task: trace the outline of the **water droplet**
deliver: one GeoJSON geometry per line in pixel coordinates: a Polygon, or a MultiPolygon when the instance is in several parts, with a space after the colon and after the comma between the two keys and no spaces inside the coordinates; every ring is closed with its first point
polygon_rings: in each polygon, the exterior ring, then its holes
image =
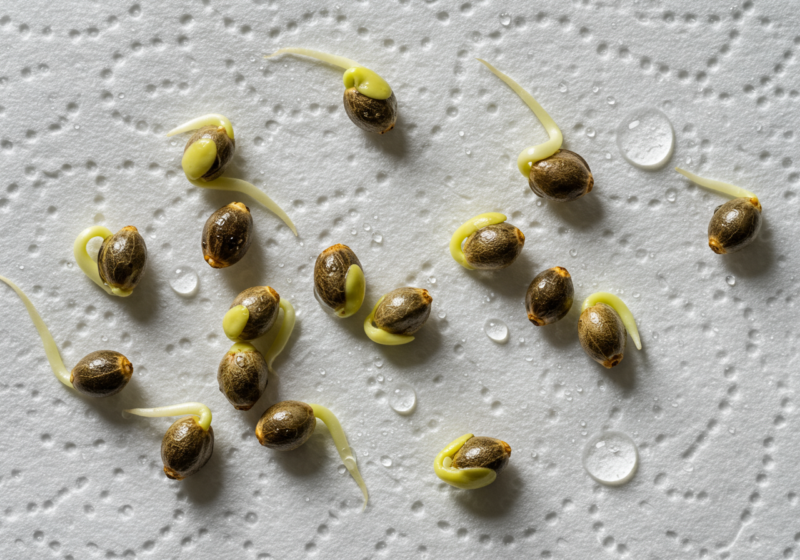
{"type": "Polygon", "coordinates": [[[497,319],[488,319],[484,326],[484,331],[489,338],[493,341],[502,344],[506,343],[509,338],[509,330],[505,323],[497,319]]]}
{"type": "Polygon", "coordinates": [[[459,137],[464,138],[465,136],[465,132],[463,130],[458,132],[459,137]]]}
{"type": "Polygon", "coordinates": [[[438,315],[439,319],[445,319],[447,315],[445,311],[439,311],[438,315]]]}
{"type": "Polygon", "coordinates": [[[501,25],[505,27],[509,26],[511,22],[511,18],[510,14],[506,13],[501,13],[499,17],[501,25]]]}
{"type": "Polygon", "coordinates": [[[594,138],[596,136],[596,132],[594,128],[590,127],[589,127],[587,128],[586,129],[586,136],[590,138],[594,138]]]}
{"type": "Polygon", "coordinates": [[[382,359],[376,357],[373,362],[373,363],[376,368],[380,368],[383,366],[383,362],[382,359]]]}
{"type": "Polygon", "coordinates": [[[388,456],[385,455],[380,458],[380,461],[383,466],[387,468],[391,467],[393,463],[392,459],[388,456]]]}
{"type": "Polygon", "coordinates": [[[198,277],[195,271],[191,267],[181,266],[175,269],[169,281],[171,288],[178,294],[185,297],[193,296],[197,292],[198,284],[198,277]]]}
{"type": "Polygon", "coordinates": [[[365,223],[363,226],[364,231],[368,232],[372,229],[370,225],[365,223]]]}
{"type": "Polygon", "coordinates": [[[671,188],[666,191],[666,199],[670,202],[675,202],[677,198],[677,191],[671,188]]]}
{"type": "Polygon", "coordinates": [[[402,415],[408,415],[414,412],[416,405],[416,394],[414,388],[407,384],[398,384],[392,391],[389,398],[389,405],[394,411],[402,415]]]}
{"type": "Polygon", "coordinates": [[[468,147],[466,150],[465,148],[465,154],[469,156],[470,154],[471,156],[471,151],[468,147]]]}
{"type": "Polygon", "coordinates": [[[569,252],[572,257],[577,257],[578,253],[579,252],[575,249],[571,249],[569,252]]]}
{"type": "Polygon", "coordinates": [[[383,236],[378,232],[375,232],[372,237],[372,240],[374,243],[381,244],[383,240],[383,236]]]}
{"type": "Polygon", "coordinates": [[[667,163],[673,154],[674,144],[674,134],[672,126],[666,115],[658,109],[650,107],[638,109],[631,113],[622,121],[617,130],[617,145],[623,157],[631,164],[642,169],[652,170],[661,168],[667,163]]]}
{"type": "Polygon", "coordinates": [[[612,486],[621,485],[629,481],[634,475],[638,467],[638,451],[636,445],[630,437],[620,432],[610,431],[597,434],[589,439],[584,449],[582,460],[584,468],[590,476],[598,482],[612,486]]]}
{"type": "Polygon", "coordinates": [[[616,102],[615,98],[612,96],[608,96],[607,99],[607,104],[610,106],[615,106],[616,102]]]}
{"type": "Polygon", "coordinates": [[[736,280],[735,276],[731,275],[728,275],[726,278],[726,283],[731,286],[733,286],[736,284],[736,280]]]}
{"type": "Polygon", "coordinates": [[[564,82],[560,82],[558,85],[558,88],[561,93],[567,93],[568,91],[568,84],[564,82]]]}

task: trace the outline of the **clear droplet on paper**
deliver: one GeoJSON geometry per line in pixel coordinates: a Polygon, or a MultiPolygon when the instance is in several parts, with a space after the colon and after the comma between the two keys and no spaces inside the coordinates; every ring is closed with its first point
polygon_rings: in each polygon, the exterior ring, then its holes
{"type": "Polygon", "coordinates": [[[498,343],[503,344],[507,342],[509,337],[509,330],[505,323],[497,319],[488,319],[484,326],[484,331],[491,340],[498,343]]]}
{"type": "Polygon", "coordinates": [[[499,17],[501,25],[505,27],[509,26],[511,22],[511,18],[510,14],[506,13],[501,13],[499,17]]]}
{"type": "Polygon", "coordinates": [[[672,156],[674,148],[674,133],[671,123],[665,114],[656,108],[649,107],[635,110],[622,121],[617,130],[617,145],[623,157],[631,164],[642,169],[653,170],[663,167],[672,156]]]}
{"type": "Polygon", "coordinates": [[[182,296],[187,297],[194,295],[196,293],[198,286],[198,277],[195,271],[191,267],[181,266],[174,270],[169,281],[171,288],[178,294],[182,296]]]}
{"type": "Polygon", "coordinates": [[[381,244],[383,240],[383,237],[381,233],[377,232],[375,232],[372,237],[372,241],[377,244],[381,244]]]}
{"type": "Polygon", "coordinates": [[[414,412],[416,405],[416,393],[413,387],[407,384],[398,384],[392,391],[389,398],[389,405],[394,411],[402,415],[408,415],[414,412]]]}
{"type": "Polygon", "coordinates": [[[391,467],[393,463],[392,459],[388,456],[385,455],[381,457],[380,461],[383,466],[387,468],[391,467]]]}
{"type": "Polygon", "coordinates": [[[624,433],[613,431],[609,431],[597,434],[589,439],[584,449],[582,460],[584,468],[589,475],[598,482],[611,486],[623,485],[634,476],[638,467],[638,450],[632,439],[624,433]]]}
{"type": "Polygon", "coordinates": [[[736,284],[736,280],[735,276],[731,275],[728,275],[726,278],[726,283],[731,286],[733,286],[736,284]]]}

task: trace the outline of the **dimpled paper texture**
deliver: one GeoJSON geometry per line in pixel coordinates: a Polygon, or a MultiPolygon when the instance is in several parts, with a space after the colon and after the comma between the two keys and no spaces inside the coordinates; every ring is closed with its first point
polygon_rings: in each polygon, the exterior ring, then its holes
{"type": "Polygon", "coordinates": [[[567,559],[790,558],[800,556],[796,298],[798,177],[800,18],[789,2],[759,0],[702,6],[694,2],[598,0],[530,2],[370,0],[333,3],[258,1],[40,3],[6,0],[0,8],[0,242],[3,273],[27,291],[52,331],[69,368],[90,351],[115,348],[135,364],[134,379],[120,395],[100,401],[79,396],[53,379],[37,334],[16,294],[2,284],[0,492],[0,558],[563,558],[567,559]],[[220,320],[238,291],[254,285],[271,285],[297,308],[298,324],[263,397],[250,412],[236,412],[217,389],[216,369],[228,346],[220,320]],[[596,179],[592,194],[566,205],[541,201],[515,167],[518,151],[547,137],[531,112],[475,58],[486,58],[529,90],[561,125],[566,146],[588,160],[596,179]],[[237,154],[226,174],[255,182],[287,210],[301,234],[296,238],[276,217],[244,195],[199,189],[188,184],[179,165],[187,135],[166,138],[170,128],[209,111],[228,115],[236,130],[237,154]],[[81,230],[92,225],[139,228],[149,248],[148,272],[128,299],[109,297],[81,273],[72,256],[72,242],[81,230]],[[275,452],[259,446],[253,427],[267,406],[285,398],[323,404],[341,419],[371,494],[367,511],[324,426],[296,452],[275,452]],[[396,91],[400,114],[395,131],[376,137],[353,127],[342,106],[342,70],[304,57],[261,58],[281,47],[307,47],[353,58],[384,76],[396,91]],[[163,475],[160,442],[172,419],[122,418],[120,409],[197,400],[212,407],[215,453],[201,472],[180,483],[163,475]],[[623,296],[639,322],[644,349],[637,352],[630,342],[622,365],[607,372],[580,349],[576,327],[581,300],[598,289],[623,296]],[[671,170],[675,166],[755,190],[764,205],[764,227],[753,245],[737,254],[717,257],[707,247],[706,224],[724,197],[695,186],[671,170]],[[471,215],[500,211],[527,236],[524,252],[512,267],[495,273],[466,271],[448,255],[449,236],[471,215]],[[491,486],[471,492],[451,488],[434,475],[433,458],[448,442],[468,432],[504,439],[514,448],[509,466],[491,486]],[[312,296],[314,259],[335,242],[350,245],[365,266],[368,299],[354,318],[338,320],[325,314],[312,296]],[[432,317],[409,346],[381,347],[366,339],[361,323],[381,294],[401,286],[425,287],[433,297],[432,317]],[[620,155],[614,136],[625,115],[642,105],[662,109],[675,128],[675,156],[658,172],[635,169],[620,155]],[[213,270],[201,259],[200,230],[212,211],[236,199],[250,205],[256,237],[245,259],[229,269],[213,270]],[[587,439],[607,428],[628,433],[638,445],[641,468],[629,484],[614,489],[597,484],[582,470],[581,455],[587,439]],[[555,265],[567,267],[575,281],[576,301],[567,318],[539,329],[526,320],[523,297],[535,273],[555,265]],[[195,297],[181,298],[168,285],[176,268],[196,269],[200,285],[195,297]],[[402,417],[388,403],[400,383],[416,389],[417,410],[402,417]],[[508,344],[496,344],[482,331],[488,319],[502,320],[510,330],[508,344]]]}

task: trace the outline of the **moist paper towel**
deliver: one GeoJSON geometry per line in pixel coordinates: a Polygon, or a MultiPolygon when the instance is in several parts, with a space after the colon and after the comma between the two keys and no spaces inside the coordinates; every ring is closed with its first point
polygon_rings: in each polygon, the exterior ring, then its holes
{"type": "Polygon", "coordinates": [[[0,555],[4,558],[636,558],[791,558],[798,554],[798,526],[797,299],[798,173],[800,17],[786,2],[762,0],[703,5],[684,0],[479,1],[202,1],[183,4],[138,0],[43,4],[7,0],[0,6],[0,222],[1,274],[11,277],[31,296],[71,366],[90,351],[107,348],[123,352],[135,365],[134,379],[120,395],[99,401],[78,396],[54,380],[33,326],[13,291],[2,287],[0,490],[0,555]],[[220,321],[237,292],[254,285],[271,285],[297,308],[298,325],[260,402],[250,412],[236,412],[217,389],[216,368],[228,346],[220,321]],[[593,193],[568,205],[541,201],[515,167],[518,151],[547,137],[531,112],[475,58],[487,59],[530,91],[562,127],[566,147],[584,156],[595,176],[593,193]],[[235,125],[238,153],[226,174],[256,183],[289,213],[301,234],[296,238],[276,217],[244,195],[196,189],[185,180],[179,163],[187,135],[167,139],[166,130],[208,111],[225,114],[235,125]],[[258,417],[270,404],[287,398],[320,403],[340,417],[372,496],[366,512],[324,426],[299,450],[283,454],[260,447],[253,433],[258,417]],[[81,273],[71,254],[77,233],[93,225],[138,227],[149,246],[148,272],[132,297],[109,297],[81,273]],[[380,138],[352,126],[342,106],[341,69],[294,55],[265,61],[261,55],[293,45],[351,57],[382,75],[396,91],[400,115],[395,130],[380,138]],[[189,401],[202,401],[213,409],[216,451],[202,472],[180,483],[163,475],[159,442],[173,419],[122,418],[122,408],[189,401]],[[627,302],[639,323],[644,349],[629,347],[621,366],[607,372],[581,352],[576,329],[580,301],[597,289],[615,292],[627,302]],[[672,170],[675,165],[756,191],[764,207],[764,227],[751,248],[719,257],[707,248],[706,223],[725,198],[693,185],[672,170]],[[447,253],[450,234],[471,216],[488,211],[503,212],[528,238],[516,264],[500,272],[469,272],[447,253]],[[432,458],[452,439],[469,432],[504,439],[513,449],[509,466],[491,486],[473,492],[453,489],[434,476],[432,458]],[[318,252],[335,243],[349,244],[364,265],[368,285],[365,305],[351,320],[336,320],[322,311],[312,296],[312,271],[318,252]],[[361,323],[381,294],[400,286],[425,287],[433,297],[432,317],[409,346],[381,347],[366,339],[361,323]],[[676,146],[671,162],[656,172],[631,167],[616,148],[615,133],[626,114],[641,106],[661,109],[673,124],[676,146]],[[242,262],[216,271],[203,262],[199,234],[210,213],[235,199],[251,206],[256,239],[242,262]],[[639,446],[640,468],[629,484],[611,489],[593,482],[580,465],[585,442],[608,428],[628,434],[639,446]],[[564,321],[535,329],[526,318],[522,298],[533,276],[550,266],[566,266],[575,281],[576,303],[564,321]],[[196,296],[184,298],[169,288],[176,269],[188,267],[200,276],[196,296]],[[400,384],[412,385],[418,398],[414,414],[400,416],[388,404],[400,384]],[[495,344],[483,331],[487,319],[503,321],[510,332],[507,344],[495,344]]]}

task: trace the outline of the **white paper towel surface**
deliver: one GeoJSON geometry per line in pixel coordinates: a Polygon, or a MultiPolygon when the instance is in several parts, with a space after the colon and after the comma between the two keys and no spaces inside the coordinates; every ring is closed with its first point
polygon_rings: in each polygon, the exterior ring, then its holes
{"type": "Polygon", "coordinates": [[[54,334],[69,368],[93,349],[117,349],[134,362],[134,379],[120,395],[104,400],[81,398],[55,381],[20,299],[3,286],[0,356],[0,558],[616,558],[792,558],[800,555],[798,516],[797,299],[798,173],[800,18],[789,2],[760,0],[717,4],[662,0],[486,1],[255,1],[42,3],[7,0],[0,7],[0,271],[27,290],[54,334]],[[217,389],[216,368],[228,346],[220,319],[240,289],[267,283],[294,303],[299,323],[260,402],[248,413],[234,411],[217,389]],[[532,93],[563,128],[566,146],[588,160],[596,181],[591,195],[567,205],[539,201],[515,167],[518,151],[547,137],[531,112],[475,58],[486,58],[532,93]],[[166,138],[169,128],[209,111],[227,115],[236,129],[237,155],[227,174],[252,181],[271,195],[296,221],[300,237],[247,197],[194,188],[184,178],[179,162],[186,137],[166,138]],[[273,452],[257,444],[253,426],[267,405],[288,398],[323,404],[339,415],[372,495],[366,511],[324,428],[294,453],[273,452]],[[72,242],[82,228],[138,226],[149,247],[149,270],[131,298],[109,297],[83,275],[72,259],[72,242]],[[261,55],[288,46],[314,48],[355,59],[384,76],[398,95],[400,116],[395,130],[381,138],[353,127],[342,108],[341,70],[298,56],[266,61],[261,55]],[[214,410],[215,453],[203,471],[181,483],[165,479],[158,449],[171,419],[122,419],[120,409],[188,401],[202,401],[214,410]],[[629,347],[622,365],[607,372],[582,353],[576,331],[579,302],[596,289],[621,294],[639,321],[644,349],[629,347]],[[706,225],[723,198],[693,185],[672,170],[674,166],[752,189],[763,202],[765,226],[751,248],[721,258],[707,248],[706,225]],[[523,254],[510,269],[494,273],[466,272],[447,251],[450,234],[470,216],[501,211],[528,236],[523,254]],[[513,447],[510,464],[493,485],[473,492],[452,489],[435,477],[431,461],[444,445],[467,432],[501,438],[513,447]],[[322,312],[312,294],[313,263],[320,250],[337,242],[350,245],[364,264],[368,286],[364,308],[352,319],[338,321],[322,312]],[[381,294],[404,285],[427,288],[434,298],[432,317],[410,346],[379,347],[365,338],[361,322],[381,294]],[[624,116],[641,105],[662,109],[675,129],[676,151],[669,165],[655,172],[633,168],[618,152],[614,134],[624,116]],[[229,269],[213,270],[202,261],[200,230],[213,210],[240,199],[254,212],[256,239],[244,260],[229,269]],[[640,448],[640,469],[629,484],[613,489],[596,484],[580,466],[585,441],[606,428],[628,433],[640,448]],[[555,265],[567,267],[576,283],[576,305],[564,321],[535,329],[526,318],[522,298],[535,273],[555,265]],[[200,274],[198,295],[183,299],[168,286],[175,269],[188,266],[200,274]],[[387,399],[402,382],[416,388],[417,408],[409,417],[393,412],[387,399]],[[499,346],[482,332],[488,318],[507,323],[511,340],[499,346]]]}

